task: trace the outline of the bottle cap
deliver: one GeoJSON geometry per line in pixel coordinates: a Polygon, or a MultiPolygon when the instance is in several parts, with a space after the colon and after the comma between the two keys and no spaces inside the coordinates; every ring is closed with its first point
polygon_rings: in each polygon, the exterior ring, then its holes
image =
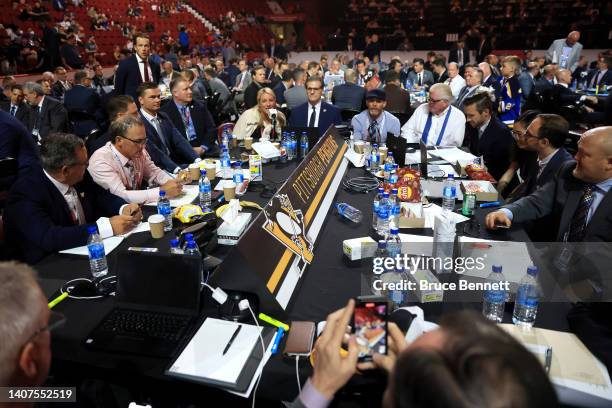
{"type": "Polygon", "coordinates": [[[186,248],[190,249],[194,249],[198,247],[197,246],[196,242],[192,239],[193,240],[188,241],[186,247],[186,248]]]}
{"type": "Polygon", "coordinates": [[[399,232],[398,228],[391,228],[390,231],[391,234],[394,235],[399,234],[399,232]]]}
{"type": "Polygon", "coordinates": [[[534,265],[530,265],[527,270],[527,274],[531,275],[532,276],[536,276],[538,272],[538,267],[534,265]]]}
{"type": "Polygon", "coordinates": [[[193,234],[191,233],[187,233],[186,235],[185,233],[185,238],[186,242],[192,241],[193,239],[193,234]]]}
{"type": "Polygon", "coordinates": [[[89,234],[93,234],[98,232],[97,227],[98,226],[93,225],[88,227],[88,232],[89,234]]]}
{"type": "Polygon", "coordinates": [[[165,197],[166,193],[164,190],[160,190],[159,192],[159,196],[161,197],[165,197]]]}
{"type": "Polygon", "coordinates": [[[394,152],[390,151],[387,153],[387,157],[393,157],[393,153],[394,152]]]}
{"type": "Polygon", "coordinates": [[[170,243],[171,248],[178,248],[179,246],[179,240],[176,238],[175,238],[171,240],[170,243]]]}
{"type": "Polygon", "coordinates": [[[391,190],[393,194],[397,195],[398,191],[398,189],[396,188],[392,188],[392,190],[391,190]]]}
{"type": "Polygon", "coordinates": [[[242,162],[240,161],[236,161],[233,165],[234,167],[239,168],[242,166],[242,162]]]}
{"type": "Polygon", "coordinates": [[[452,173],[448,174],[448,179],[454,179],[454,175],[455,174],[452,173]]]}
{"type": "Polygon", "coordinates": [[[388,191],[384,191],[383,196],[384,198],[388,198],[389,197],[389,193],[388,191]]]}
{"type": "Polygon", "coordinates": [[[377,148],[378,146],[379,145],[375,143],[374,142],[373,147],[377,148]]]}
{"type": "Polygon", "coordinates": [[[386,245],[386,241],[384,240],[379,240],[378,244],[378,248],[384,248],[388,245],[386,245]]]}
{"type": "Polygon", "coordinates": [[[383,187],[379,187],[378,190],[379,193],[384,193],[384,188],[383,187]]]}
{"type": "Polygon", "coordinates": [[[492,267],[492,271],[494,272],[501,273],[502,271],[502,266],[500,265],[493,265],[492,267]]]}
{"type": "Polygon", "coordinates": [[[206,176],[206,170],[204,169],[200,169],[200,172],[201,176],[206,176]]]}

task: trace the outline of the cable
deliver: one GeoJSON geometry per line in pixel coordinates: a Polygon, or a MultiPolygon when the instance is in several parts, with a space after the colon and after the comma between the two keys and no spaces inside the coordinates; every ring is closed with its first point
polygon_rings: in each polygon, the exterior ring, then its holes
{"type": "MultiPolygon", "coordinates": [[[[60,294],[68,293],[68,297],[73,299],[80,300],[91,300],[100,299],[108,296],[104,294],[91,296],[75,296],[70,294],[74,290],[75,286],[69,286],[76,282],[81,281],[91,283],[94,287],[98,284],[106,280],[114,278],[115,279],[117,278],[116,275],[111,275],[103,278],[99,280],[97,284],[91,279],[85,278],[77,278],[66,282],[60,289],[60,294]]],[[[115,294],[112,292],[107,295],[115,294]]]]}
{"type": "MultiPolygon", "coordinates": [[[[262,361],[265,357],[266,350],[262,334],[263,330],[259,324],[255,315],[247,299],[243,299],[239,304],[239,308],[243,308],[244,304],[247,306],[253,318],[255,323],[259,330],[259,336],[262,348],[262,361]]],[[[263,368],[262,371],[259,375],[254,388],[253,393],[253,397],[252,408],[255,408],[256,394],[261,378],[263,374],[263,368]]]]}
{"type": "Polygon", "coordinates": [[[344,188],[350,191],[363,193],[367,193],[376,189],[379,187],[379,181],[374,177],[369,177],[357,177],[346,180],[347,179],[343,180],[343,184],[344,188]]]}
{"type": "Polygon", "coordinates": [[[299,355],[296,355],[296,366],[295,364],[296,370],[296,375],[298,388],[300,395],[301,393],[301,385],[299,371],[299,365],[298,367],[299,359],[299,355]]]}

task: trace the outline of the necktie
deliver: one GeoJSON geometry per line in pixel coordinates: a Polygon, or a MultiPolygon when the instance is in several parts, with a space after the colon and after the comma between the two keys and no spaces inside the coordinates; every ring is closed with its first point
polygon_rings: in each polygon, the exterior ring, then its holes
{"type": "Polygon", "coordinates": [[[592,88],[594,88],[599,84],[600,80],[601,71],[598,71],[596,75],[594,75],[593,79],[590,86],[592,88]]]}
{"type": "Polygon", "coordinates": [[[244,72],[241,74],[241,78],[238,86],[238,89],[242,90],[242,89],[246,75],[246,72],[244,72]]]}
{"type": "Polygon", "coordinates": [[[12,116],[16,116],[17,107],[14,104],[12,107],[11,105],[11,110],[10,112],[12,116]]]}
{"type": "Polygon", "coordinates": [[[144,65],[144,82],[150,82],[149,69],[149,65],[147,61],[145,60],[141,61],[144,65]]]}
{"type": "Polygon", "coordinates": [[[594,198],[593,191],[596,186],[589,184],[584,187],[583,193],[578,206],[570,224],[568,242],[578,242],[583,241],[587,224],[587,217],[594,198]]]}
{"type": "Polygon", "coordinates": [[[155,128],[156,132],[157,132],[167,154],[169,154],[169,150],[163,133],[161,127],[160,123],[158,119],[159,118],[153,118],[152,117],[151,122],[155,128]]]}
{"type": "Polygon", "coordinates": [[[37,137],[38,141],[40,141],[41,140],[40,133],[39,134],[42,121],[42,107],[38,106],[36,110],[37,111],[36,116],[35,125],[33,131],[33,132],[37,137]]]}
{"type": "Polygon", "coordinates": [[[461,90],[456,102],[457,106],[461,106],[463,100],[469,91],[469,88],[466,86],[461,90]]]}
{"type": "Polygon", "coordinates": [[[316,107],[314,106],[312,106],[312,111],[309,120],[308,127],[315,127],[316,115],[316,107]]]}
{"type": "Polygon", "coordinates": [[[422,73],[419,73],[418,76],[418,85],[421,86],[423,85],[422,78],[422,73]]]}
{"type": "Polygon", "coordinates": [[[81,225],[85,223],[85,218],[84,211],[81,204],[78,194],[75,188],[71,186],[68,190],[66,194],[70,209],[72,219],[75,224],[81,225]]]}
{"type": "Polygon", "coordinates": [[[370,136],[370,141],[374,141],[379,142],[378,137],[379,132],[378,129],[378,123],[376,120],[372,120],[368,128],[369,138],[370,136]]]}

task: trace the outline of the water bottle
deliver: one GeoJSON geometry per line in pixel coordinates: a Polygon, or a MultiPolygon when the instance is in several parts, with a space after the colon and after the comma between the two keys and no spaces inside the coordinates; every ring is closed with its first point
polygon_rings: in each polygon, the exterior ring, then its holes
{"type": "Polygon", "coordinates": [[[444,184],[443,190],[443,194],[442,209],[445,211],[450,211],[450,212],[454,211],[456,196],[456,183],[454,178],[454,174],[449,174],[447,179],[444,184]]]}
{"type": "Polygon", "coordinates": [[[157,210],[159,214],[163,215],[165,219],[164,224],[164,231],[171,231],[173,226],[172,225],[172,211],[169,200],[166,196],[166,192],[160,189],[159,194],[159,199],[157,205],[157,210]]]}
{"type": "Polygon", "coordinates": [[[194,240],[193,235],[192,233],[186,233],[184,237],[184,243],[182,247],[182,250],[185,251],[187,247],[187,243],[190,241],[194,240]]]}
{"type": "Polygon", "coordinates": [[[227,148],[223,147],[221,158],[221,168],[222,178],[227,179],[231,179],[232,177],[231,162],[229,153],[227,148]]]}
{"type": "Polygon", "coordinates": [[[286,132],[282,132],[282,136],[280,148],[280,159],[281,163],[285,163],[287,162],[288,150],[288,133],[286,132]]]}
{"type": "Polygon", "coordinates": [[[371,172],[375,173],[377,172],[379,168],[380,156],[378,149],[378,145],[377,144],[373,144],[372,149],[370,156],[370,168],[371,172]]]}
{"type": "Polygon", "coordinates": [[[406,83],[406,90],[411,91],[413,90],[413,84],[411,80],[407,80],[406,83]]]}
{"type": "Polygon", "coordinates": [[[336,208],[339,214],[346,218],[355,223],[359,223],[362,221],[363,215],[361,211],[346,203],[336,203],[336,208]]]}
{"type": "Polygon", "coordinates": [[[185,251],[184,249],[184,254],[187,255],[196,255],[200,257],[201,257],[201,254],[195,240],[191,239],[192,240],[187,241],[185,251]]]}
{"type": "Polygon", "coordinates": [[[378,220],[378,209],[380,201],[383,197],[384,190],[383,186],[378,188],[378,193],[375,195],[374,200],[372,206],[372,225],[373,229],[377,230],[378,220]]]}
{"type": "Polygon", "coordinates": [[[391,173],[393,172],[395,161],[394,163],[393,152],[389,151],[385,160],[383,174],[384,178],[386,182],[389,182],[391,173]]]}
{"type": "Polygon", "coordinates": [[[393,168],[392,172],[389,177],[389,183],[392,184],[396,184],[398,181],[398,170],[399,166],[396,162],[394,165],[394,170],[393,168]]]}
{"type": "Polygon", "coordinates": [[[306,132],[302,132],[300,142],[301,150],[300,154],[300,158],[303,159],[305,158],[309,149],[309,143],[308,136],[306,132]]]}
{"type": "Polygon", "coordinates": [[[392,208],[392,204],[389,198],[389,193],[385,191],[382,198],[379,203],[378,212],[377,233],[381,236],[386,237],[389,232],[389,224],[392,208]]]}
{"type": "Polygon", "coordinates": [[[236,184],[237,188],[242,188],[243,180],[244,182],[244,177],[242,169],[242,164],[239,160],[233,164],[233,182],[236,184]]]}
{"type": "Polygon", "coordinates": [[[517,292],[513,314],[513,323],[520,326],[531,327],[534,323],[536,318],[539,300],[539,289],[536,277],[539,269],[533,265],[527,268],[527,273],[520,282],[517,292]]]}
{"type": "Polygon", "coordinates": [[[290,154],[288,160],[292,160],[296,159],[297,155],[297,139],[295,131],[291,131],[290,134],[290,154]]]}
{"type": "Polygon", "coordinates": [[[391,191],[390,198],[392,206],[392,210],[390,216],[390,225],[396,226],[394,227],[399,229],[399,220],[401,209],[399,198],[397,197],[398,193],[398,189],[394,187],[391,191]]]}
{"type": "Polygon", "coordinates": [[[390,232],[386,239],[386,244],[387,248],[388,256],[395,258],[395,256],[401,254],[401,240],[399,236],[399,231],[397,227],[391,227],[390,232]]]}
{"type": "MultiPolygon", "coordinates": [[[[507,291],[500,288],[501,289],[490,289],[484,291],[484,296],[482,314],[488,319],[497,323],[501,323],[503,319],[505,303],[507,298],[507,291]]],[[[487,282],[500,284],[503,282],[507,282],[502,272],[502,265],[492,265],[492,271],[487,278],[487,282]]]]}
{"type": "Polygon", "coordinates": [[[224,129],[222,135],[222,148],[229,150],[230,146],[230,137],[227,129],[224,129]]]}
{"type": "Polygon", "coordinates": [[[87,246],[89,257],[90,269],[94,279],[98,279],[103,277],[108,274],[108,269],[104,245],[100,237],[96,226],[90,226],[88,229],[89,238],[88,239],[87,246]]]}
{"type": "MultiPolygon", "coordinates": [[[[386,297],[393,303],[393,309],[408,305],[407,304],[408,297],[407,290],[395,289],[393,290],[385,290],[381,291],[381,296],[386,297]]],[[[392,283],[396,284],[401,284],[403,280],[405,281],[409,279],[405,271],[395,268],[395,269],[384,273],[380,276],[380,280],[387,285],[392,283]]]]}
{"type": "Polygon", "coordinates": [[[179,243],[179,239],[175,238],[170,241],[170,253],[173,254],[184,254],[184,252],[182,248],[180,247],[179,243]]]}
{"type": "Polygon", "coordinates": [[[211,204],[211,184],[207,176],[205,168],[200,170],[201,176],[199,182],[199,204],[202,209],[206,209],[210,208],[211,204]]]}

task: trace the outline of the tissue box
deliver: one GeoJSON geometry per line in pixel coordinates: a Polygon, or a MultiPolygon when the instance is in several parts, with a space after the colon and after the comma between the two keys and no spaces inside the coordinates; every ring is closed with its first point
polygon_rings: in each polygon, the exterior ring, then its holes
{"type": "Polygon", "coordinates": [[[429,284],[434,283],[439,283],[439,281],[436,277],[431,271],[418,269],[414,274],[408,273],[409,279],[416,284],[416,288],[415,293],[418,301],[422,303],[431,302],[439,302],[443,301],[443,291],[427,288],[421,289],[421,282],[429,284]]]}
{"type": "Polygon", "coordinates": [[[343,241],[343,251],[346,256],[351,260],[359,260],[365,258],[369,258],[374,257],[375,252],[377,248],[377,242],[370,237],[364,237],[360,238],[348,239],[343,241]]]}
{"type": "Polygon", "coordinates": [[[461,181],[461,188],[463,193],[469,192],[473,192],[476,196],[477,201],[493,202],[498,200],[498,193],[496,189],[491,182],[482,180],[472,180],[468,181],[461,181]]]}
{"type": "Polygon", "coordinates": [[[425,224],[425,220],[422,203],[413,203],[401,202],[401,211],[399,219],[399,228],[424,228],[425,224]],[[407,214],[411,214],[411,217],[403,216],[407,214]]]}
{"type": "Polygon", "coordinates": [[[218,243],[224,245],[236,245],[241,235],[244,231],[249,223],[251,219],[252,215],[251,213],[239,213],[238,218],[232,225],[226,221],[219,227],[217,231],[218,239],[218,243]]]}

